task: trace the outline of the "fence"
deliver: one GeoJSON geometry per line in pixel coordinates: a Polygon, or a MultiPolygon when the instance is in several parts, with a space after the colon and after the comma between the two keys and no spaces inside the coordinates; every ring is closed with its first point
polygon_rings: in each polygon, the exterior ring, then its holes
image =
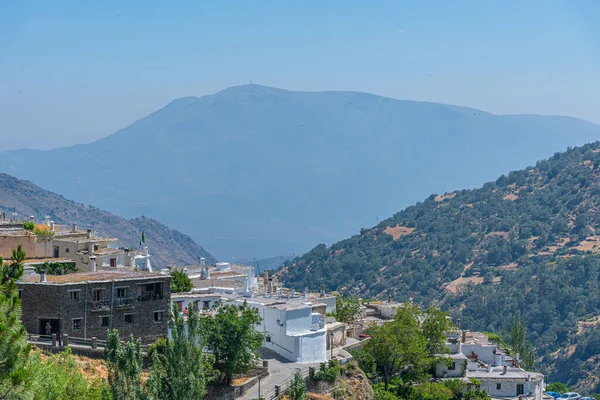
{"type": "Polygon", "coordinates": [[[279,385],[277,385],[270,389],[265,391],[261,391],[260,396],[263,399],[268,400],[272,400],[277,399],[285,393],[289,389],[297,374],[298,374],[305,380],[307,380],[309,376],[309,370],[305,370],[303,371],[297,371],[293,377],[279,385]]]}
{"type": "MultiPolygon", "coordinates": [[[[103,348],[107,345],[105,340],[100,340],[94,337],[90,338],[72,337],[63,334],[62,341],[62,346],[75,345],[86,346],[92,348],[96,348],[100,347],[103,348]],[[65,344],[65,338],[67,342],[65,344]]],[[[55,335],[28,334],[28,342],[35,344],[41,344],[49,346],[56,346],[58,339],[55,335]]],[[[148,345],[142,345],[141,347],[144,352],[146,352],[148,348],[148,345]]],[[[121,341],[122,345],[126,343],[125,341],[121,341]]]]}

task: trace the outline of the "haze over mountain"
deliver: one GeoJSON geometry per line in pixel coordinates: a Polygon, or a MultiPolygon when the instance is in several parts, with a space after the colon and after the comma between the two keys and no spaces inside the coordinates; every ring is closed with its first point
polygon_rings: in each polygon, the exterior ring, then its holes
{"type": "Polygon", "coordinates": [[[211,96],[181,98],[112,135],[92,143],[46,151],[22,150],[0,153],[0,170],[27,179],[70,198],[127,216],[147,215],[158,219],[190,235],[220,258],[228,260],[249,257],[262,258],[306,251],[319,242],[329,243],[357,232],[360,227],[373,225],[379,216],[388,215],[432,193],[472,187],[512,169],[521,168],[566,147],[600,139],[600,126],[570,117],[526,115],[495,115],[473,109],[432,103],[397,100],[357,92],[295,92],[254,85],[228,88],[211,96]]]}
{"type": "Polygon", "coordinates": [[[29,182],[4,174],[0,174],[0,207],[5,211],[16,211],[19,218],[27,219],[31,215],[41,219],[48,214],[56,223],[69,224],[75,223],[82,229],[92,229],[102,235],[115,237],[120,239],[120,245],[131,248],[139,248],[142,231],[145,232],[146,241],[155,267],[165,267],[172,263],[179,265],[197,264],[200,257],[205,257],[209,263],[214,263],[216,259],[196,243],[188,236],[170,228],[151,218],[141,217],[128,220],[97,208],[76,203],[54,193],[44,190],[29,182]]]}

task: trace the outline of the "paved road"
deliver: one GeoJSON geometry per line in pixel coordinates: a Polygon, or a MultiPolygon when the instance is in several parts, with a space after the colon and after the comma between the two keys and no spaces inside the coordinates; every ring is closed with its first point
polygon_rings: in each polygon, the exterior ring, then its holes
{"type": "MultiPolygon", "coordinates": [[[[261,349],[260,353],[264,359],[268,360],[269,364],[269,376],[262,379],[260,383],[261,389],[261,395],[273,389],[277,385],[281,385],[293,377],[297,369],[303,371],[307,370],[311,366],[318,366],[320,363],[295,363],[288,360],[268,349],[261,349]]],[[[258,399],[258,383],[248,390],[248,391],[241,399],[245,400],[258,399]]]]}

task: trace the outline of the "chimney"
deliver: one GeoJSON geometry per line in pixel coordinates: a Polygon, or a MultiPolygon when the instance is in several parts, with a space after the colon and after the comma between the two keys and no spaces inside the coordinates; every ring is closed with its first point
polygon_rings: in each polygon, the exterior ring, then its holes
{"type": "Polygon", "coordinates": [[[48,226],[50,226],[50,216],[45,216],[45,224],[48,226]]]}
{"type": "Polygon", "coordinates": [[[244,289],[245,293],[248,293],[249,291],[249,279],[247,276],[245,279],[245,285],[244,289]]]}
{"type": "Polygon", "coordinates": [[[207,267],[206,266],[206,259],[203,257],[201,257],[200,260],[200,264],[201,268],[207,267]]]}
{"type": "Polygon", "coordinates": [[[507,372],[508,366],[506,365],[503,366],[503,370],[502,374],[505,375],[506,375],[508,371],[507,372]]]}
{"type": "Polygon", "coordinates": [[[17,212],[12,212],[12,221],[15,222],[17,221],[17,216],[18,216],[17,212]]]}
{"type": "Polygon", "coordinates": [[[144,254],[147,258],[149,255],[149,253],[148,246],[144,246],[144,254]]]}
{"type": "Polygon", "coordinates": [[[87,238],[90,239],[92,238],[92,231],[91,229],[87,229],[87,238]]]}
{"type": "Polygon", "coordinates": [[[293,288],[291,291],[291,298],[294,298],[295,296],[295,291],[293,288]]]}
{"type": "Polygon", "coordinates": [[[459,318],[457,318],[456,323],[458,330],[461,330],[461,319],[459,318]]]}
{"type": "MultiPolygon", "coordinates": [[[[269,285],[269,279],[268,272],[266,269],[263,274],[263,283],[264,287],[268,287],[269,285]]],[[[269,291],[270,293],[270,290],[269,291]]]]}
{"type": "Polygon", "coordinates": [[[305,288],[303,292],[303,299],[306,300],[307,300],[308,288],[305,288]]]}
{"type": "Polygon", "coordinates": [[[205,270],[205,279],[211,279],[210,276],[210,271],[208,267],[205,270]]]}
{"type": "Polygon", "coordinates": [[[51,232],[55,231],[55,225],[54,221],[50,221],[50,231],[53,231],[51,232]]]}
{"type": "Polygon", "coordinates": [[[462,331],[461,342],[464,343],[466,342],[466,336],[467,332],[466,331],[462,331]]]}
{"type": "Polygon", "coordinates": [[[35,223],[35,218],[32,214],[29,219],[30,219],[30,222],[35,223]]]}
{"type": "Polygon", "coordinates": [[[325,295],[325,289],[324,284],[321,284],[320,287],[320,297],[324,297],[325,295]]]}
{"type": "Polygon", "coordinates": [[[44,270],[40,270],[40,278],[39,282],[41,283],[45,283],[46,281],[46,271],[44,270]]]}
{"type": "Polygon", "coordinates": [[[283,288],[280,288],[279,295],[281,297],[283,297],[283,288]]]}
{"type": "Polygon", "coordinates": [[[91,272],[95,272],[97,271],[96,260],[97,259],[96,256],[93,255],[89,257],[89,264],[90,270],[91,272]]]}
{"type": "Polygon", "coordinates": [[[76,232],[77,228],[77,226],[74,222],[72,225],[72,232],[76,232]]]}
{"type": "Polygon", "coordinates": [[[89,254],[93,254],[94,252],[94,244],[91,240],[89,241],[88,242],[88,250],[89,254]]]}
{"type": "Polygon", "coordinates": [[[388,295],[388,303],[391,303],[392,301],[392,296],[390,295],[388,295]]]}

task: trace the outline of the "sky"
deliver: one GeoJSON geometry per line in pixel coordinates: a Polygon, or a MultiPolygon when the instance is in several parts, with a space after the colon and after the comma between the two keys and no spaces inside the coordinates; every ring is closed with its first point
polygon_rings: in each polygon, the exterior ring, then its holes
{"type": "Polygon", "coordinates": [[[417,1],[238,1],[22,1],[0,2],[0,150],[23,148],[46,149],[89,142],[111,134],[180,97],[209,95],[231,86],[253,83],[293,90],[350,90],[367,92],[402,99],[431,101],[472,107],[499,114],[526,113],[570,115],[600,124],[600,23],[600,1],[417,1]]]}

